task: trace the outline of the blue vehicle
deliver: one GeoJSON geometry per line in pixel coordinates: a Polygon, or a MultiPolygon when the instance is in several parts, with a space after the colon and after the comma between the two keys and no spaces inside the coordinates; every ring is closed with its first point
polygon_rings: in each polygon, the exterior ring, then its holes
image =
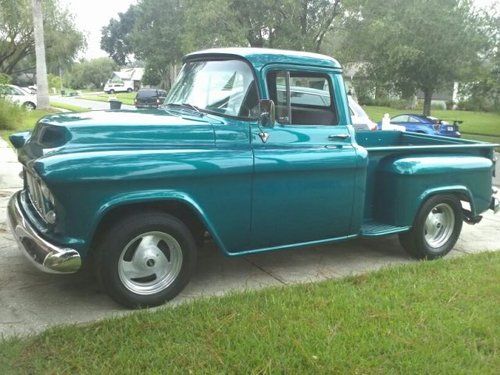
{"type": "MultiPolygon", "coordinates": [[[[459,130],[459,125],[462,121],[454,121],[453,124],[434,117],[414,114],[401,114],[391,118],[390,123],[397,125],[404,126],[407,131],[431,135],[435,135],[459,138],[461,137],[459,130]]],[[[381,128],[381,121],[377,125],[379,130],[381,128]]]]}

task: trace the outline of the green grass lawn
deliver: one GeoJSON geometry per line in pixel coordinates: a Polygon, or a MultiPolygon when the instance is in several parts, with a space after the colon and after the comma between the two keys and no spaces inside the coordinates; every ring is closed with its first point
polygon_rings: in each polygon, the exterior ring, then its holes
{"type": "Polygon", "coordinates": [[[50,102],[51,107],[68,110],[68,111],[73,112],[82,112],[89,111],[89,108],[63,103],[51,101],[50,102]]]}
{"type": "Polygon", "coordinates": [[[53,328],[37,336],[0,342],[0,373],[238,373],[315,373],[382,374],[388,373],[497,374],[500,367],[499,345],[500,329],[500,253],[484,253],[433,262],[420,262],[345,279],[267,289],[198,300],[172,308],[134,313],[125,317],[109,319],[90,324],[53,328]]]}
{"type": "MultiPolygon", "coordinates": [[[[460,126],[460,130],[464,135],[465,138],[472,139],[480,139],[471,136],[476,134],[490,136],[490,142],[496,142],[500,143],[500,114],[496,113],[476,112],[452,110],[432,110],[431,114],[436,117],[446,120],[460,120],[464,122],[460,126]]],[[[419,113],[418,110],[413,111],[409,110],[401,110],[388,107],[368,106],[364,106],[364,109],[373,121],[380,122],[384,114],[388,113],[392,116],[402,113],[419,113]]]]}
{"type": "Polygon", "coordinates": [[[46,115],[55,113],[55,110],[41,110],[37,109],[37,110],[26,112],[16,121],[12,123],[11,129],[5,130],[0,130],[0,136],[6,140],[8,140],[9,135],[16,132],[32,130],[37,121],[42,117],[46,115]]]}
{"type": "Polygon", "coordinates": [[[94,94],[85,94],[78,96],[83,99],[99,101],[108,102],[111,97],[115,97],[120,100],[123,104],[132,105],[134,104],[134,99],[137,93],[134,92],[130,93],[122,93],[108,94],[104,93],[94,94]]]}

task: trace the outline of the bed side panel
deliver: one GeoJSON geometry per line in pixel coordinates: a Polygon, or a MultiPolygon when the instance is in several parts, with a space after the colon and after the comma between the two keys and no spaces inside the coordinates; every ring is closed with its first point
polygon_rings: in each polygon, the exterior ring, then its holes
{"type": "Polygon", "coordinates": [[[411,225],[420,206],[429,196],[440,193],[451,192],[459,194],[462,199],[471,200],[473,215],[478,215],[488,209],[491,198],[491,179],[493,163],[490,159],[479,156],[452,154],[418,155],[390,157],[381,161],[376,171],[374,205],[374,216],[375,220],[389,224],[402,226],[411,225]]]}

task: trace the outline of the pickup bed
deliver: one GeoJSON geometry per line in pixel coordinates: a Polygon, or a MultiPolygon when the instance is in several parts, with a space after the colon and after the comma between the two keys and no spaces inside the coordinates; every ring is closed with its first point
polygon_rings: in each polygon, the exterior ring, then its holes
{"type": "Polygon", "coordinates": [[[176,296],[188,282],[195,266],[197,250],[209,237],[226,256],[235,256],[342,241],[358,237],[376,237],[398,233],[403,247],[416,258],[432,259],[443,256],[451,250],[458,238],[464,221],[477,224],[487,209],[498,210],[498,200],[493,197],[491,179],[494,168],[493,144],[404,132],[355,132],[351,125],[340,65],[331,57],[300,52],[256,49],[223,49],[197,52],[187,56],[178,79],[161,108],[143,111],[98,111],[47,116],[40,120],[33,132],[13,135],[11,139],[24,166],[25,188],[11,198],[8,211],[9,222],[22,250],[35,265],[46,272],[66,273],[77,272],[85,263],[94,268],[103,287],[116,301],[131,307],[157,305],[176,296]]]}

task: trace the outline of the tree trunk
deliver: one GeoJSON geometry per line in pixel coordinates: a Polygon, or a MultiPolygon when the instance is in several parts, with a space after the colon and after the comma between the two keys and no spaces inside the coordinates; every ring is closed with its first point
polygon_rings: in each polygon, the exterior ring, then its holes
{"type": "Polygon", "coordinates": [[[35,43],[36,65],[37,100],[37,107],[41,109],[45,109],[49,108],[49,97],[45,51],[44,34],[43,23],[42,4],[42,0],[32,0],[33,12],[34,34],[35,43]]]}
{"type": "Polygon", "coordinates": [[[433,90],[431,89],[425,89],[424,92],[424,96],[423,115],[426,116],[430,116],[431,112],[431,105],[433,90]]]}

